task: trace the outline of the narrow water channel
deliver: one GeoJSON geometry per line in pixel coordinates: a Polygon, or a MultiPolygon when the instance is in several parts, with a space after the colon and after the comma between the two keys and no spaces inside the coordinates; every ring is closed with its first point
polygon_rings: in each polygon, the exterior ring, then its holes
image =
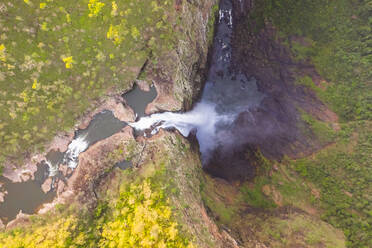
{"type": "MultiPolygon", "coordinates": [[[[47,160],[38,165],[38,169],[35,175],[35,179],[24,182],[14,183],[8,179],[2,176],[0,178],[1,192],[5,192],[4,201],[0,203],[0,218],[4,224],[14,219],[20,211],[27,214],[32,214],[36,212],[42,204],[47,203],[52,201],[56,195],[54,190],[44,193],[41,186],[49,176],[54,177],[58,176],[58,168],[60,164],[65,163],[71,168],[75,168],[78,163],[78,156],[92,145],[99,141],[109,137],[118,132],[128,124],[121,121],[116,118],[111,111],[106,110],[95,115],[86,129],[78,130],[75,133],[74,138],[68,147],[68,150],[64,153],[52,150],[46,156],[47,160]]],[[[156,98],[157,94],[156,90],[154,86],[150,87],[150,91],[146,92],[141,90],[136,84],[131,91],[123,95],[128,105],[132,107],[138,117],[144,117],[146,106],[156,98]]],[[[125,170],[131,166],[131,161],[122,161],[114,166],[125,170]]]]}
{"type": "MultiPolygon", "coordinates": [[[[159,128],[177,128],[184,136],[188,136],[191,130],[196,130],[196,134],[199,144],[203,163],[207,162],[217,147],[223,152],[228,152],[229,145],[240,141],[229,132],[234,122],[240,113],[260,104],[265,95],[258,91],[255,78],[250,78],[231,67],[232,52],[231,39],[233,28],[232,0],[221,0],[217,27],[215,35],[211,65],[201,99],[192,110],[186,113],[175,113],[169,112],[145,116],[145,107],[156,98],[156,90],[152,86],[148,92],[141,91],[138,86],[123,96],[129,106],[133,108],[137,116],[137,122],[128,124],[137,130],[153,129],[151,133],[156,133],[159,128]]],[[[127,124],[116,119],[110,111],[103,111],[95,116],[86,129],[76,131],[74,139],[70,144],[66,153],[56,153],[48,154],[49,174],[53,175],[58,171],[58,167],[61,162],[66,163],[71,168],[75,168],[78,164],[78,158],[79,154],[98,141],[106,138],[121,130],[127,124]]],[[[12,183],[1,177],[0,182],[4,182],[4,187],[8,192],[3,203],[0,203],[0,218],[6,222],[14,218],[21,209],[24,213],[34,213],[38,206],[53,199],[53,191],[45,194],[41,191],[40,186],[46,178],[42,178],[20,184],[12,183]]],[[[124,169],[130,166],[130,161],[123,161],[115,166],[124,169]]],[[[45,170],[37,173],[45,173],[45,170]]]]}

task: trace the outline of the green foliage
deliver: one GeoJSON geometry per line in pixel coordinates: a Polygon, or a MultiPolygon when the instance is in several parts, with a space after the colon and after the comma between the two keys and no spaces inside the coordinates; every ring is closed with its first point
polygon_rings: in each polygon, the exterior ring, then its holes
{"type": "Polygon", "coordinates": [[[312,133],[318,138],[321,143],[322,144],[326,144],[334,140],[335,133],[332,128],[328,124],[321,121],[317,120],[313,117],[305,112],[302,112],[301,118],[309,127],[312,133]]]}
{"type": "Polygon", "coordinates": [[[298,160],[292,164],[293,168],[303,177],[315,184],[321,191],[321,197],[319,203],[324,210],[322,218],[337,227],[342,228],[348,239],[348,245],[351,247],[370,247],[372,244],[372,220],[370,216],[372,209],[372,188],[370,183],[372,179],[372,146],[371,123],[366,123],[354,124],[345,127],[343,131],[339,135],[339,143],[336,147],[328,149],[319,153],[315,158],[307,158],[298,160]]]}
{"type": "Polygon", "coordinates": [[[311,77],[307,76],[304,76],[304,77],[297,79],[296,83],[297,85],[301,85],[308,88],[314,90],[312,91],[318,92],[319,90],[320,89],[316,86],[311,77]]]}
{"type": "Polygon", "coordinates": [[[264,181],[260,178],[256,178],[255,183],[254,181],[254,186],[251,188],[247,186],[246,185],[240,188],[244,202],[253,207],[260,208],[272,208],[276,206],[276,204],[270,199],[263,194],[262,189],[263,184],[264,186],[264,181]]]}
{"type": "Polygon", "coordinates": [[[124,184],[118,198],[109,202],[100,202],[96,208],[93,214],[86,214],[76,209],[72,211],[61,210],[60,213],[53,217],[49,216],[35,220],[33,226],[25,227],[6,232],[0,232],[0,246],[6,248],[21,248],[26,247],[33,248],[54,247],[58,248],[77,247],[116,247],[120,248],[129,247],[173,247],[177,248],[186,247],[190,248],[194,247],[179,230],[178,224],[175,222],[169,199],[163,190],[153,183],[153,179],[149,178],[140,181],[136,183],[124,184]]]}
{"type": "Polygon", "coordinates": [[[155,57],[168,49],[176,40],[177,32],[172,28],[175,11],[171,1],[135,0],[108,0],[62,1],[18,0],[7,3],[0,2],[0,141],[1,145],[0,156],[16,160],[31,152],[39,149],[59,131],[71,128],[76,120],[89,106],[92,102],[108,91],[128,89],[150,54],[155,57]]]}
{"type": "Polygon", "coordinates": [[[307,1],[285,0],[280,1],[270,0],[259,1],[255,11],[250,15],[251,20],[256,21],[258,29],[262,28],[266,20],[272,22],[278,29],[281,37],[284,37],[294,53],[295,58],[302,60],[310,58],[315,65],[318,71],[329,83],[325,91],[319,95],[323,101],[328,102],[344,121],[351,120],[372,119],[372,84],[371,80],[372,76],[371,64],[372,60],[371,46],[372,42],[371,27],[372,4],[370,0],[357,1],[351,0],[342,0],[338,1],[324,0],[307,1]],[[304,37],[306,45],[290,38],[294,36],[304,37]]]}
{"type": "MultiPolygon", "coordinates": [[[[299,78],[296,83],[312,90],[339,115],[341,121],[350,123],[343,125],[337,136],[326,124],[319,122],[309,115],[303,113],[302,118],[313,133],[324,143],[331,141],[336,141],[335,147],[325,150],[313,158],[300,159],[293,163],[293,168],[301,177],[306,179],[322,192],[320,199],[312,198],[313,203],[320,205],[324,212],[322,218],[338,228],[342,228],[348,240],[348,247],[372,247],[372,241],[371,220],[370,216],[372,203],[371,194],[371,146],[370,125],[368,121],[364,122],[359,120],[370,120],[372,116],[372,72],[371,68],[372,60],[372,53],[371,46],[372,42],[371,27],[372,5],[371,0],[341,0],[337,1],[327,0],[316,0],[312,1],[298,0],[265,0],[257,1],[254,9],[247,20],[255,23],[253,32],[258,32],[269,22],[275,26],[278,32],[278,39],[292,50],[294,60],[299,61],[309,61],[314,64],[317,70],[326,81],[322,85],[325,89],[318,88],[309,77],[299,78]]],[[[295,181],[291,184],[276,185],[285,197],[296,195],[295,191],[301,189],[301,184],[295,181]]],[[[301,191],[305,193],[311,189],[306,188],[301,191]]]]}
{"type": "Polygon", "coordinates": [[[211,46],[213,45],[214,33],[216,22],[216,18],[218,17],[219,5],[219,1],[217,1],[212,7],[211,13],[210,17],[208,21],[207,28],[208,31],[207,38],[209,46],[211,46]]]}
{"type": "Polygon", "coordinates": [[[225,224],[231,223],[233,216],[234,218],[235,213],[234,209],[230,206],[227,205],[223,202],[219,201],[216,199],[212,197],[207,193],[202,191],[202,199],[204,203],[213,213],[216,216],[217,222],[225,224]]]}

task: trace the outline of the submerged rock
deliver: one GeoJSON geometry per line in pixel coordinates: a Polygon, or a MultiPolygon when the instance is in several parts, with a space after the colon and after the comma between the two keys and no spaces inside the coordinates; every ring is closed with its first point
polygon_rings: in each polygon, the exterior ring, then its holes
{"type": "Polygon", "coordinates": [[[79,155],[79,163],[73,174],[68,180],[68,190],[71,190],[82,197],[81,201],[87,203],[94,203],[96,199],[93,192],[94,186],[98,179],[114,166],[116,162],[124,160],[128,154],[128,152],[124,146],[130,142],[135,142],[131,127],[127,126],[119,132],[106,139],[99,141],[90,147],[84,152],[79,155]],[[117,154],[116,161],[112,161],[108,158],[110,154],[115,154],[116,149],[123,149],[123,152],[117,154]]]}
{"type": "Polygon", "coordinates": [[[41,188],[45,194],[46,193],[49,192],[52,188],[52,181],[53,181],[51,177],[49,177],[49,178],[45,180],[41,187],[41,188]]]}

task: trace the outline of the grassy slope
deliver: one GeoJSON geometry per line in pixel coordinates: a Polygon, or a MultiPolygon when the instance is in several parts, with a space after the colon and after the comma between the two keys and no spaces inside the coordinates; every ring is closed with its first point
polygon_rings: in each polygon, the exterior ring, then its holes
{"type": "MultiPolygon", "coordinates": [[[[347,238],[347,247],[372,247],[372,218],[371,214],[372,200],[371,196],[372,152],[371,120],[372,116],[372,41],[371,30],[372,2],[367,0],[363,1],[344,0],[336,1],[321,0],[307,1],[281,0],[283,1],[264,0],[255,2],[255,8],[250,18],[262,27],[268,22],[272,23],[278,31],[278,38],[292,50],[294,58],[298,60],[305,60],[315,65],[316,69],[325,80],[320,89],[307,77],[299,78],[298,83],[307,86],[312,90],[340,116],[341,130],[336,133],[309,115],[304,115],[303,118],[313,131],[327,141],[332,140],[333,144],[327,147],[322,151],[309,157],[295,161],[286,160],[279,164],[267,163],[268,170],[263,171],[248,191],[243,188],[248,205],[265,209],[264,214],[271,217],[253,217],[249,213],[244,220],[264,224],[252,225],[253,233],[259,232],[261,236],[256,238],[271,243],[277,240],[276,247],[288,245],[288,232],[282,228],[293,228],[297,217],[290,214],[285,222],[279,225],[278,215],[279,208],[288,207],[296,212],[301,211],[319,220],[319,218],[342,230],[347,238]],[[272,209],[270,201],[274,201],[278,207],[272,209]],[[276,222],[280,227],[272,225],[276,222]],[[271,229],[264,229],[271,225],[271,229]]],[[[321,236],[316,235],[309,240],[305,237],[305,246],[316,246],[311,239],[322,240],[321,236]]],[[[327,243],[326,247],[341,247],[341,243],[327,243]]],[[[242,222],[239,229],[246,226],[242,222]]],[[[323,233],[330,233],[331,229],[323,233]]]]}
{"type": "Polygon", "coordinates": [[[242,247],[250,248],[263,246],[268,247],[327,247],[331,248],[338,247],[345,247],[345,241],[343,233],[320,219],[311,201],[311,194],[306,189],[301,178],[289,174],[292,170],[286,170],[282,165],[274,171],[272,162],[262,158],[260,176],[256,177],[253,182],[248,182],[233,184],[206,176],[206,182],[203,186],[202,194],[204,202],[220,226],[225,229],[230,230],[231,235],[237,239],[242,247]]]}
{"type": "Polygon", "coordinates": [[[105,0],[63,1],[15,0],[17,1],[0,1],[0,140],[1,146],[0,161],[6,158],[22,158],[21,154],[26,154],[41,148],[45,142],[55,135],[57,131],[71,128],[75,121],[89,106],[93,101],[109,91],[128,89],[151,53],[154,57],[174,45],[176,34],[172,28],[176,18],[173,1],[105,0]]]}

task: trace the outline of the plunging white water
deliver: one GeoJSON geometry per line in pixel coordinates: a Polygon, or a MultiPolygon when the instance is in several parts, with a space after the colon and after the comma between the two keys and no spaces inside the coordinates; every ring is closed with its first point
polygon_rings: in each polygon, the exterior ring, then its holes
{"type": "Polygon", "coordinates": [[[200,149],[203,164],[207,162],[212,156],[217,147],[227,147],[241,137],[236,137],[229,132],[234,122],[239,114],[258,104],[263,97],[257,90],[256,80],[252,79],[248,79],[244,74],[230,70],[232,57],[231,40],[233,24],[232,3],[228,0],[221,1],[219,16],[219,21],[214,44],[213,59],[211,64],[210,71],[200,102],[191,111],[184,113],[175,113],[169,112],[157,114],[142,118],[137,122],[128,124],[137,130],[143,130],[150,129],[152,134],[156,133],[161,128],[167,129],[175,128],[185,137],[189,136],[191,130],[195,129],[200,149]]]}
{"type": "Polygon", "coordinates": [[[47,160],[44,162],[47,164],[49,171],[49,176],[52,177],[56,176],[58,173],[58,164],[54,164],[47,160]]]}
{"type": "Polygon", "coordinates": [[[66,157],[68,167],[73,168],[73,169],[77,167],[78,163],[78,158],[79,154],[83,152],[88,148],[89,144],[87,140],[86,139],[86,135],[84,135],[79,137],[78,137],[71,142],[68,147],[68,149],[65,154],[65,159],[66,157]]]}
{"type": "Polygon", "coordinates": [[[208,156],[209,152],[213,150],[217,144],[217,136],[216,138],[217,130],[217,124],[226,124],[232,121],[234,119],[226,115],[218,115],[215,109],[215,105],[211,103],[203,102],[197,104],[192,111],[184,113],[175,113],[169,112],[157,114],[142,118],[137,122],[128,124],[137,130],[144,130],[153,128],[152,133],[153,134],[157,133],[160,128],[167,129],[172,128],[176,128],[183,136],[187,137],[192,130],[196,129],[196,135],[199,142],[200,150],[202,154],[202,158],[205,162],[209,158],[208,156]]]}

